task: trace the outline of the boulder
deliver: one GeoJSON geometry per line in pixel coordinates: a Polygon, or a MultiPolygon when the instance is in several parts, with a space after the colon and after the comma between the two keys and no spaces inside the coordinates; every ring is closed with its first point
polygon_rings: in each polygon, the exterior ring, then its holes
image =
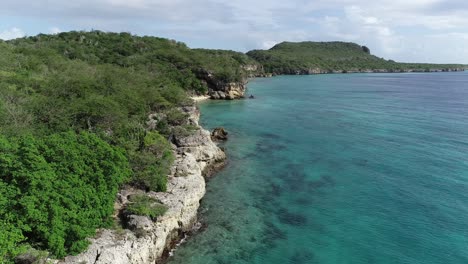
{"type": "Polygon", "coordinates": [[[149,217],[145,216],[133,215],[129,215],[127,221],[127,227],[131,230],[133,231],[138,230],[150,231],[155,228],[154,227],[154,223],[149,217]]]}
{"type": "Polygon", "coordinates": [[[215,141],[224,141],[228,139],[228,132],[222,127],[218,127],[214,129],[211,134],[211,139],[215,141]]]}

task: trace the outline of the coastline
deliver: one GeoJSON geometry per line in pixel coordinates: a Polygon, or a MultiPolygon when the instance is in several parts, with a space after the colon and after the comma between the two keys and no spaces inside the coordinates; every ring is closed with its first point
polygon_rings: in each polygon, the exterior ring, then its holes
{"type": "Polygon", "coordinates": [[[463,72],[468,70],[464,68],[447,68],[445,69],[412,69],[400,70],[378,69],[351,70],[333,70],[311,69],[304,69],[294,70],[294,72],[269,73],[268,74],[260,73],[253,76],[253,78],[267,78],[276,76],[289,75],[310,75],[333,74],[346,74],[369,73],[434,73],[438,72],[442,73],[449,72],[463,72]]]}
{"type": "MultiPolygon", "coordinates": [[[[118,264],[135,263],[139,264],[156,263],[162,263],[172,249],[197,223],[198,208],[205,193],[205,177],[222,167],[226,158],[225,154],[211,139],[210,132],[204,129],[198,124],[200,113],[197,106],[182,108],[189,116],[190,123],[200,129],[188,137],[174,139],[174,150],[176,158],[168,178],[167,192],[148,192],[148,196],[158,199],[168,207],[168,211],[154,222],[147,217],[131,215],[127,225],[128,229],[120,230],[103,229],[98,231],[95,238],[90,239],[91,244],[86,251],[76,256],[68,256],[62,260],[54,260],[53,263],[91,263],[100,264],[111,263],[118,264]]],[[[124,189],[119,192],[116,209],[121,208],[127,201],[128,196],[142,191],[131,189],[124,189]]]]}

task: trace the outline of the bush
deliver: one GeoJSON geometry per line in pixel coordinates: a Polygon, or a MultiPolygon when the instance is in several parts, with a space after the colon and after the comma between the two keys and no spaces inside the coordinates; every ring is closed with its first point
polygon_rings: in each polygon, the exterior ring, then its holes
{"type": "MultiPolygon", "coordinates": [[[[8,218],[0,220],[0,263],[4,263],[6,264],[13,263],[12,259],[17,255],[25,251],[25,246],[21,244],[26,239],[23,234],[21,229],[13,223],[16,223],[16,217],[9,213],[5,211],[9,209],[4,207],[4,205],[0,205],[0,216],[8,218]]],[[[1,187],[0,185],[0,195],[5,190],[5,186],[1,187]]]]}
{"type": "Polygon", "coordinates": [[[188,118],[188,114],[184,113],[181,111],[175,108],[176,109],[171,109],[171,110],[167,112],[167,116],[166,119],[168,124],[174,126],[178,126],[187,123],[188,118]]]}
{"type": "Polygon", "coordinates": [[[152,220],[156,220],[158,216],[162,216],[166,212],[168,208],[157,200],[144,194],[140,195],[136,195],[130,198],[129,204],[127,205],[126,210],[127,214],[132,214],[146,216],[150,217],[152,220]]]}
{"type": "Polygon", "coordinates": [[[139,151],[132,153],[130,158],[132,166],[134,172],[133,181],[135,184],[148,191],[166,191],[167,178],[174,159],[174,155],[170,143],[162,136],[157,132],[147,132],[143,140],[143,143],[139,151]]]}
{"type": "Polygon", "coordinates": [[[172,134],[177,138],[182,138],[187,137],[194,134],[199,128],[197,126],[191,125],[184,125],[182,126],[177,126],[172,128],[172,134]]]}
{"type": "Polygon", "coordinates": [[[45,264],[49,263],[47,260],[48,255],[49,255],[47,251],[42,251],[29,247],[22,253],[15,257],[14,263],[19,264],[25,264],[23,263],[32,264],[45,264]]]}

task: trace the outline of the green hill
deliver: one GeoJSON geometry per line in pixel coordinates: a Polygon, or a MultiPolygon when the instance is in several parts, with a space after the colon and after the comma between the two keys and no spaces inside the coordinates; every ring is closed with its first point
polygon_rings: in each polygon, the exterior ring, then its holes
{"type": "MultiPolygon", "coordinates": [[[[167,39],[147,36],[141,37],[132,35],[128,33],[107,33],[99,31],[84,32],[73,31],[52,35],[46,35],[42,34],[32,37],[13,40],[8,43],[18,47],[53,50],[59,54],[69,59],[84,61],[92,65],[103,64],[111,64],[126,68],[156,67],[161,76],[168,74],[169,78],[184,79],[195,77],[201,71],[208,71],[221,81],[237,80],[248,76],[249,72],[243,70],[243,65],[257,64],[254,60],[240,52],[223,50],[193,49],[188,48],[184,43],[167,39]]],[[[181,84],[185,90],[204,91],[207,87],[200,87],[194,78],[193,82],[181,84]]]]}
{"type": "Polygon", "coordinates": [[[371,55],[370,50],[366,47],[354,43],[342,42],[283,42],[267,50],[252,50],[246,54],[263,65],[265,72],[276,74],[305,74],[320,73],[343,72],[368,72],[377,71],[386,72],[413,71],[452,70],[467,67],[463,65],[445,64],[420,64],[398,63],[391,60],[387,60],[371,55]]]}

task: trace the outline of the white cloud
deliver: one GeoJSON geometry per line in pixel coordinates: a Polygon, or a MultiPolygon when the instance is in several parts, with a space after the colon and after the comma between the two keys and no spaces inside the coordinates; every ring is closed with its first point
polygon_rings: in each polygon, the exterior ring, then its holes
{"type": "Polygon", "coordinates": [[[264,49],[269,49],[271,48],[279,42],[277,41],[271,41],[267,40],[265,41],[261,44],[261,48],[264,49]]]}
{"type": "Polygon", "coordinates": [[[52,34],[57,34],[61,32],[63,32],[60,28],[56,27],[52,27],[50,28],[49,29],[49,33],[52,34]]]}
{"type": "Polygon", "coordinates": [[[25,36],[25,34],[21,29],[14,27],[13,28],[5,30],[1,32],[0,33],[0,39],[7,40],[23,37],[25,36]]]}

